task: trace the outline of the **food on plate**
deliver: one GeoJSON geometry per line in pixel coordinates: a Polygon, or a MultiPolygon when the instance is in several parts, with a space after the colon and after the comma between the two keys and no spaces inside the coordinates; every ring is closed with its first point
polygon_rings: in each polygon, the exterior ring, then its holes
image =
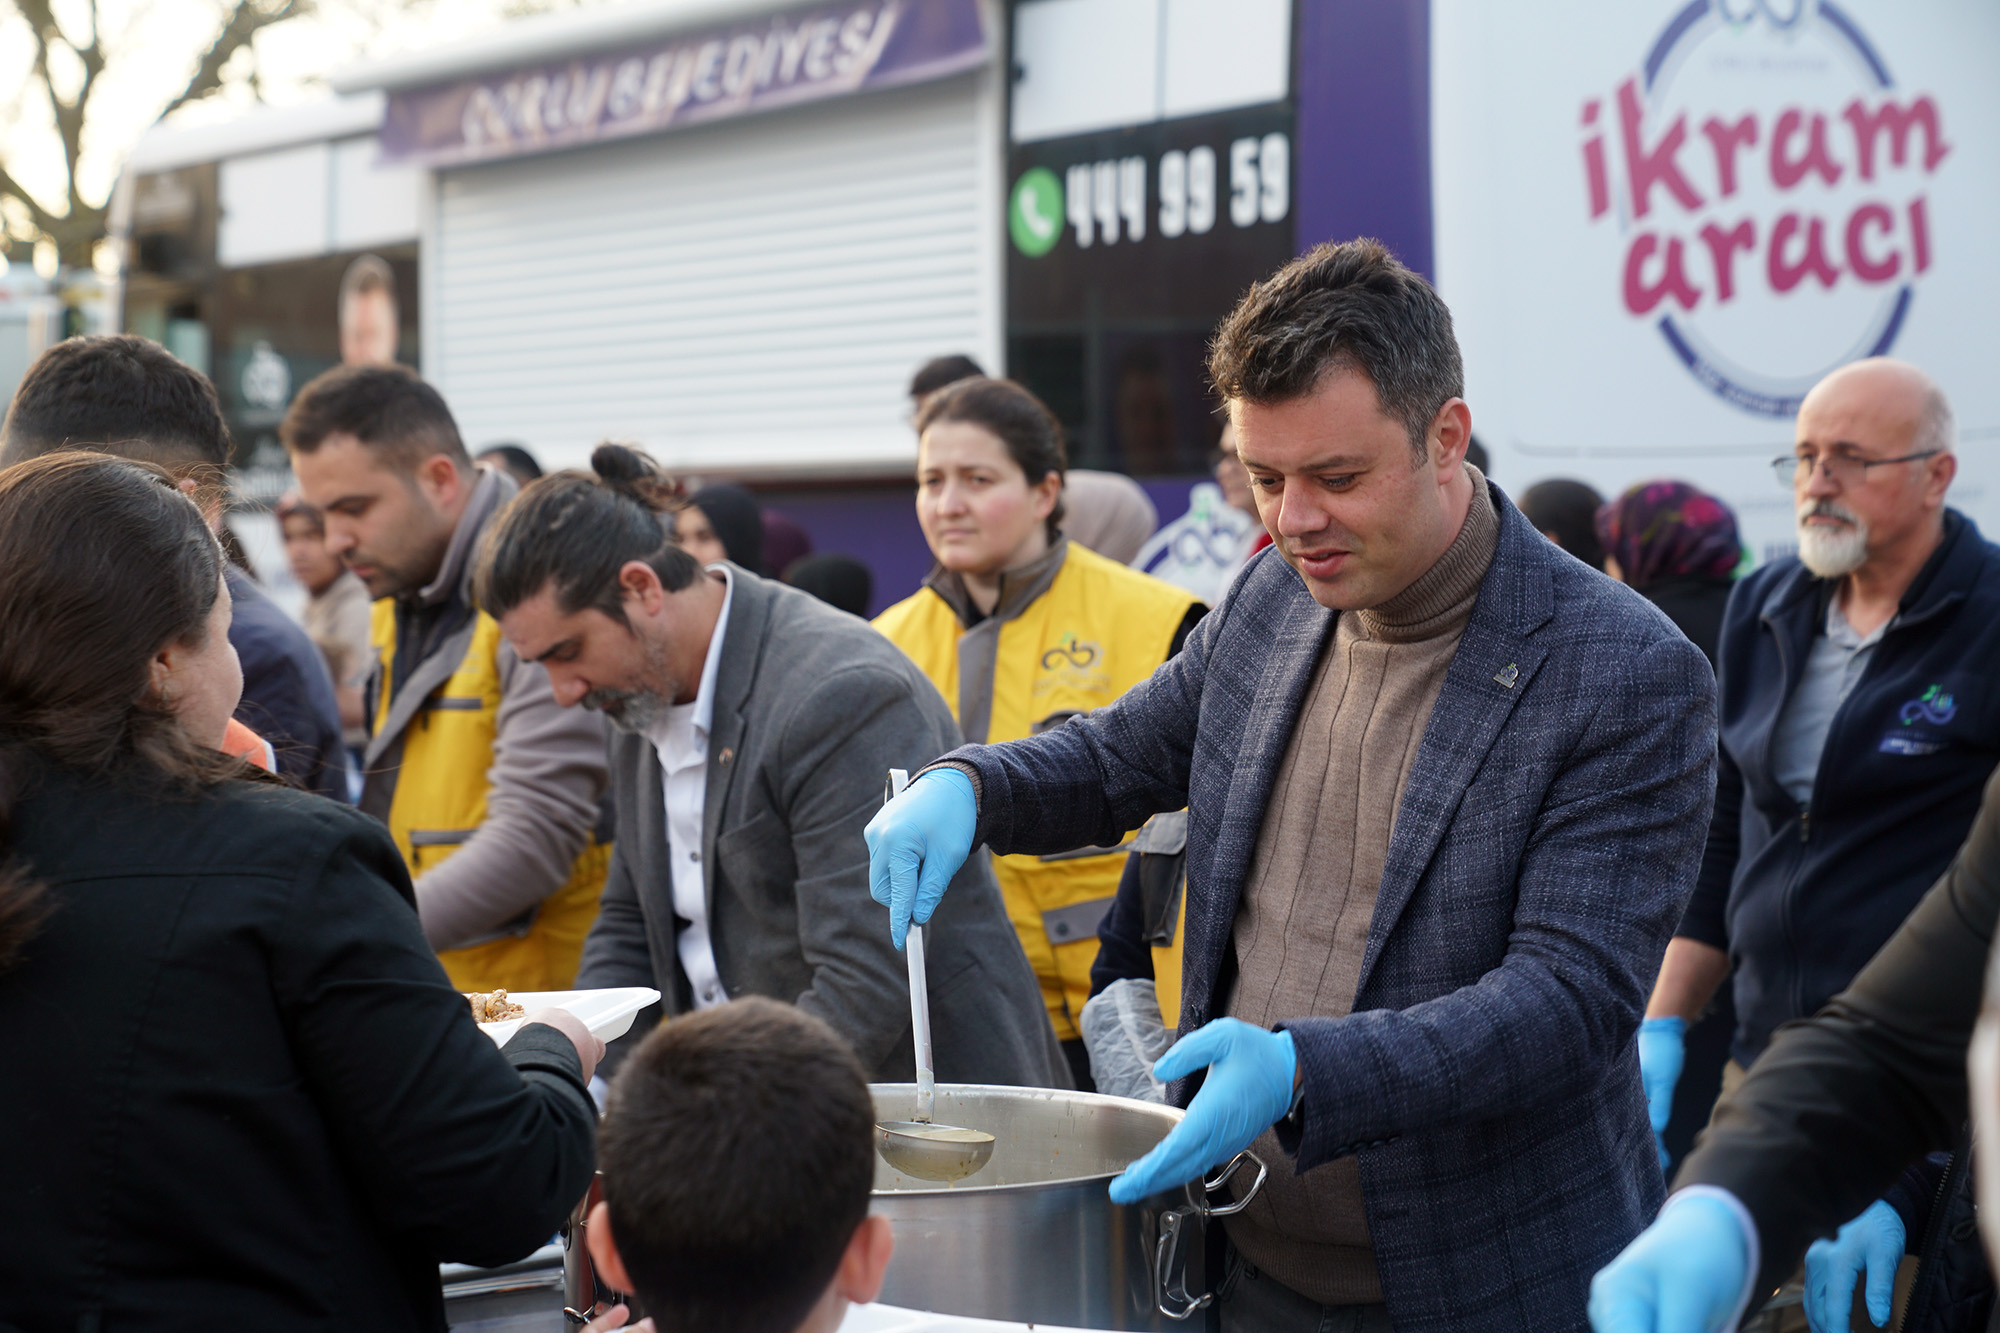
{"type": "Polygon", "coordinates": [[[505,989],[500,989],[492,992],[467,994],[475,1020],[480,1023],[498,1022],[520,1018],[527,1012],[522,1006],[511,1002],[505,989]]]}

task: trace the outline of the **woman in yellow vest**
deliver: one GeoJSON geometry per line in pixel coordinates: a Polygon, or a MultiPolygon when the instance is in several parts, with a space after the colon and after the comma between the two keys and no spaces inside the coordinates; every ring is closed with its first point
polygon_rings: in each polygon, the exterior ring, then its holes
{"type": "MultiPolygon", "coordinates": [[[[1071,544],[1061,533],[1064,451],[1059,424],[1037,398],[1013,382],[973,377],[934,393],[919,410],[918,519],[937,563],[919,593],[886,610],[874,624],[916,662],[952,706],[967,742],[998,743],[1039,733],[1115,700],[1169,658],[1206,608],[1186,592],[1071,544]]],[[[1009,914],[1041,984],[1051,1019],[1081,1083],[1088,1087],[1088,1068],[1076,1022],[1089,991],[1097,928],[1117,891],[1126,851],[1121,845],[1046,857],[1020,855],[996,858],[995,866],[1009,914]]]]}

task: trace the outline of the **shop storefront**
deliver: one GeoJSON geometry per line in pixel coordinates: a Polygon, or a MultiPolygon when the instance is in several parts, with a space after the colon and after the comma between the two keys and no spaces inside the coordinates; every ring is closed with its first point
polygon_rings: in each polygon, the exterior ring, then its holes
{"type": "Polygon", "coordinates": [[[113,197],[112,230],[124,246],[120,328],[157,340],[214,380],[232,431],[248,498],[268,502],[286,471],[275,428],[296,387],[339,361],[340,283],[355,259],[372,252],[387,262],[397,289],[399,359],[419,365],[421,314],[417,262],[422,173],[379,163],[375,132],[383,110],[380,97],[359,97],[255,114],[223,124],[186,128],[156,127],[135,147],[113,197]]]}
{"type": "Polygon", "coordinates": [[[752,4],[697,28],[621,11],[511,24],[490,42],[353,72],[340,87],[386,92],[382,160],[429,170],[429,212],[423,238],[424,368],[452,404],[470,443],[519,439],[551,465],[579,465],[602,439],[638,440],[678,470],[766,478],[906,475],[913,453],[902,390],[913,367],[941,351],[964,351],[998,364],[1001,334],[998,88],[988,21],[978,0],[854,0],[773,14],[752,4]]]}

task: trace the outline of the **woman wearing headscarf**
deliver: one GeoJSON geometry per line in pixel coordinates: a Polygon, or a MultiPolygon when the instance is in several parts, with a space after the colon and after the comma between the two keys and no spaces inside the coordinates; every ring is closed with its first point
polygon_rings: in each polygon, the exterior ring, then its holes
{"type": "MultiPolygon", "coordinates": [[[[1661,480],[1636,485],[1597,509],[1593,533],[1603,549],[1605,573],[1628,584],[1657,605],[1714,665],[1723,613],[1742,553],[1734,514],[1722,502],[1684,482],[1661,480]]],[[[1730,989],[1723,986],[1704,1015],[1686,1032],[1684,1061],[1667,1124],[1659,1130],[1665,1156],[1662,1166],[1671,1173],[1707,1122],[1720,1088],[1736,1020],[1730,989]]]]}
{"type": "Polygon", "coordinates": [[[240,688],[221,550],[199,511],[163,471],[99,454],[72,451],[0,470],[0,889],[0,1141],[8,1145],[0,1212],[0,1328],[53,1329],[315,1328],[445,1332],[438,1262],[509,1263],[533,1251],[553,1233],[591,1181],[595,1116],[586,1083],[602,1046],[569,1014],[532,1013],[502,1051],[481,1031],[425,941],[402,860],[384,828],[358,810],[262,779],[221,751],[240,688]]]}
{"type": "MultiPolygon", "coordinates": [[[[874,623],[926,673],[952,707],[967,742],[998,742],[1038,734],[1115,700],[1172,656],[1205,608],[1188,593],[1090,551],[1063,535],[1062,492],[1066,459],[1060,428],[1043,403],[1011,381],[977,378],[957,381],[926,398],[919,413],[917,516],[936,562],[921,591],[885,611],[874,623]]],[[[1063,857],[1008,856],[994,862],[1010,917],[1041,983],[1045,1004],[1081,1085],[1090,1085],[1077,1019],[1091,992],[1090,971],[1098,950],[1097,929],[1118,888],[1126,848],[1084,848],[1063,857]]]]}
{"type": "Polygon", "coordinates": [[[1121,564],[1130,564],[1158,527],[1158,510],[1139,483],[1122,474],[1070,468],[1066,473],[1063,491],[1066,536],[1073,542],[1121,564]]]}
{"type": "Polygon", "coordinates": [[[1743,553],[1734,514],[1719,500],[1683,482],[1661,480],[1634,486],[1600,508],[1595,515],[1595,535],[1603,550],[1605,571],[1653,601],[1714,664],[1723,611],[1743,553]]]}

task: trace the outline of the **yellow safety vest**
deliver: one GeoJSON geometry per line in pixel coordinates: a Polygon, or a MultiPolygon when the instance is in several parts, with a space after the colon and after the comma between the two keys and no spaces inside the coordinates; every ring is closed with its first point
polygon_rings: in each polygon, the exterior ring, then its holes
{"type": "MultiPolygon", "coordinates": [[[[501,692],[498,658],[502,637],[496,620],[479,611],[471,641],[455,671],[406,725],[402,740],[401,762],[389,815],[389,828],[414,880],[448,859],[485,822],[501,692]]],[[[585,938],[596,917],[612,849],[593,837],[577,858],[568,881],[536,909],[525,929],[461,948],[442,951],[438,955],[454,985],[464,991],[508,990],[526,992],[570,989],[575,981],[585,938]]],[[[384,598],[372,605],[371,638],[385,671],[395,659],[396,633],[393,600],[384,598]]],[[[379,692],[374,731],[386,726],[393,700],[385,682],[379,692]]]]}
{"type": "MultiPolygon", "coordinates": [[[[987,740],[996,743],[1030,736],[1050,722],[1105,706],[1151,674],[1168,656],[1177,632],[1196,597],[1072,543],[1050,588],[1000,627],[987,740]]],[[[1076,1018],[1090,992],[1089,972],[1098,952],[1095,925],[1117,890],[1126,855],[1121,848],[1093,849],[1046,858],[1018,854],[994,859],[1008,913],[1037,976],[1058,1038],[1077,1039],[1076,1018]]],[[[965,629],[945,599],[928,588],[882,612],[874,625],[911,657],[957,712],[959,696],[959,641],[965,629]]],[[[1178,938],[1171,966],[1178,975],[1178,938]]]]}
{"type": "Polygon", "coordinates": [[[1151,950],[1155,979],[1156,995],[1161,1011],[1163,1023],[1169,1030],[1179,1027],[1183,986],[1183,952],[1186,906],[1185,886],[1183,886],[1171,947],[1154,946],[1151,950]]]}

